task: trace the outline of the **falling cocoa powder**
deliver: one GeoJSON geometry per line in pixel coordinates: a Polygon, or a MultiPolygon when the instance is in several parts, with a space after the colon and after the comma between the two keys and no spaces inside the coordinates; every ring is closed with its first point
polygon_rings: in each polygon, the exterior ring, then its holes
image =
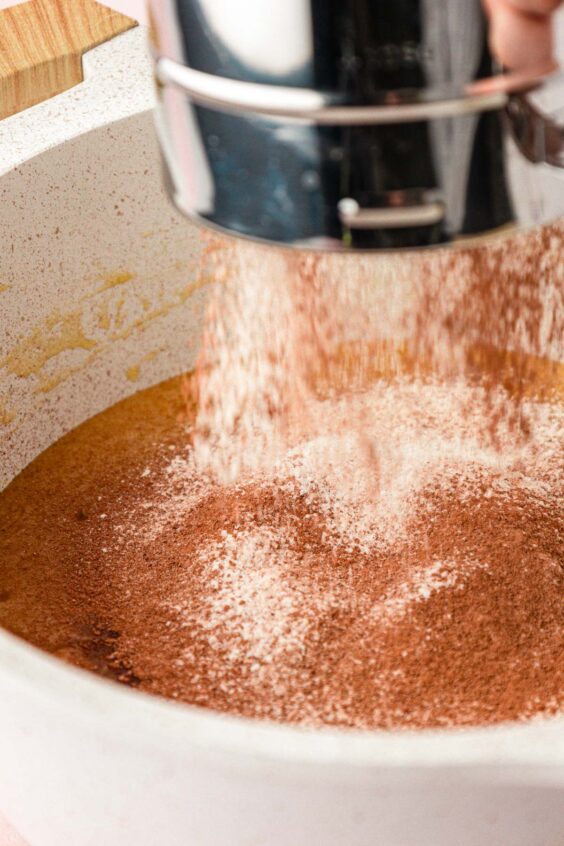
{"type": "Polygon", "coordinates": [[[216,278],[196,371],[183,381],[184,405],[178,380],[141,393],[86,423],[44,452],[0,496],[0,624],[60,658],[130,687],[223,712],[313,726],[416,728],[494,723],[556,714],[564,711],[564,291],[561,224],[476,249],[390,257],[316,257],[212,240],[203,258],[216,278]]]}
{"type": "Polygon", "coordinates": [[[222,481],[232,481],[242,474],[267,468],[311,428],[306,411],[321,388],[353,390],[382,373],[430,375],[448,385],[463,381],[481,386],[471,402],[482,406],[481,436],[501,449],[498,430],[509,421],[516,432],[526,439],[531,425],[521,400],[530,395],[551,397],[558,383],[559,364],[564,358],[564,264],[562,254],[564,224],[558,223],[472,248],[385,255],[322,255],[286,253],[242,242],[213,240],[204,254],[204,273],[219,280],[212,298],[194,378],[188,386],[189,403],[198,403],[194,448],[200,467],[222,481]],[[509,390],[499,395],[500,383],[509,390]]]}

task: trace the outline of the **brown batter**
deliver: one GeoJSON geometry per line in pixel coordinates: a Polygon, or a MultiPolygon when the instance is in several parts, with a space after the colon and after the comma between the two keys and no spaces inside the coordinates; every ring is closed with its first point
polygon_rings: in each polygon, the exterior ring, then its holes
{"type": "MultiPolygon", "coordinates": [[[[373,398],[359,394],[353,402],[381,409],[375,427],[389,425],[390,409],[400,409],[396,423],[377,431],[395,448],[394,430],[420,410],[415,442],[442,427],[432,467],[416,453],[409,454],[403,478],[383,479],[372,489],[363,478],[353,499],[334,499],[330,474],[317,479],[315,441],[294,452],[274,475],[223,488],[197,476],[187,449],[186,418],[178,380],[172,380],[128,399],[82,425],[43,453],[0,496],[0,624],[32,643],[72,663],[132,687],[225,712],[312,725],[328,724],[361,727],[425,727],[487,723],[556,713],[564,708],[563,632],[564,628],[564,507],[562,494],[561,405],[542,405],[540,443],[511,463],[495,467],[477,445],[469,457],[453,450],[440,411],[451,395],[435,387],[381,386],[373,398]],[[410,507],[396,514],[394,494],[410,507]],[[382,499],[374,513],[366,505],[382,499]]],[[[339,474],[347,449],[337,412],[333,429],[339,474]]],[[[468,403],[458,402],[468,419],[468,403]]],[[[425,456],[435,442],[425,440],[425,456]]]]}

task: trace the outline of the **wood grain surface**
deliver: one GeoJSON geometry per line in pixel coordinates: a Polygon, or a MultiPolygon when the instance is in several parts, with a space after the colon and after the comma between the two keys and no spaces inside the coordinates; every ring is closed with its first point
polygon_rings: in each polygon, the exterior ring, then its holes
{"type": "Polygon", "coordinates": [[[36,104],[83,81],[82,55],[91,48],[136,25],[136,21],[92,0],[31,0],[0,12],[0,119],[36,104]]]}

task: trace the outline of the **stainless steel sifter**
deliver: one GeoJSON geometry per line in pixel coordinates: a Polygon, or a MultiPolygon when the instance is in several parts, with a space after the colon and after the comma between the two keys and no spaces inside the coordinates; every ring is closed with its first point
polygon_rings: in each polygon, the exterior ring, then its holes
{"type": "Polygon", "coordinates": [[[395,249],[439,245],[494,232],[505,226],[543,222],[564,213],[564,186],[545,165],[564,167],[564,87],[561,74],[505,74],[489,53],[487,23],[479,0],[195,0],[151,0],[152,38],[159,97],[158,121],[171,196],[186,215],[230,233],[274,243],[320,249],[395,249]]]}

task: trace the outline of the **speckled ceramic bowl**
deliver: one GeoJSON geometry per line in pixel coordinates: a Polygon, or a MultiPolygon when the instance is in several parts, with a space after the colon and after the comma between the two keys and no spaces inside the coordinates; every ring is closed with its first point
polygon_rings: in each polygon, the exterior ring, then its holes
{"type": "MultiPolygon", "coordinates": [[[[3,810],[33,846],[248,846],[559,846],[564,843],[564,721],[557,720],[483,730],[419,733],[307,731],[231,718],[145,696],[65,665],[0,631],[0,797],[3,810]]],[[[135,29],[86,56],[86,83],[50,101],[0,123],[0,444],[0,485],[6,485],[32,458],[70,428],[123,397],[178,372],[191,364],[186,338],[197,340],[207,290],[196,285],[199,233],[173,211],[164,195],[151,113],[152,95],[142,30],[135,29]]]]}

